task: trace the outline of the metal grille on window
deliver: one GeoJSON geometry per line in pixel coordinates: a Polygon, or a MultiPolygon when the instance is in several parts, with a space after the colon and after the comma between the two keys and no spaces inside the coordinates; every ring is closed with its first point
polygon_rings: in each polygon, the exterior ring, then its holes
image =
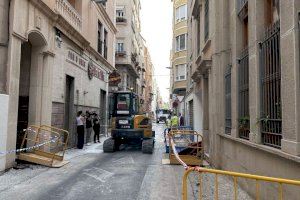
{"type": "Polygon", "coordinates": [[[209,36],[209,0],[205,0],[205,40],[206,42],[209,36]]]}
{"type": "Polygon", "coordinates": [[[250,127],[249,108],[249,55],[248,48],[241,53],[241,57],[239,61],[238,77],[239,85],[239,133],[239,137],[245,139],[249,140],[250,127]]]}
{"type": "Polygon", "coordinates": [[[279,21],[268,28],[265,34],[265,37],[260,47],[260,56],[261,90],[261,116],[260,123],[261,127],[262,139],[263,144],[273,147],[277,148],[281,148],[282,130],[281,102],[281,75],[280,52],[280,25],[279,21]]]}
{"type": "Polygon", "coordinates": [[[102,53],[102,44],[103,46],[102,37],[101,39],[102,35],[101,32],[102,34],[102,25],[99,21],[98,23],[98,51],[101,55],[102,53]]]}
{"type": "Polygon", "coordinates": [[[192,99],[190,102],[189,100],[189,125],[192,129],[193,131],[194,127],[194,104],[192,99]]]}
{"type": "Polygon", "coordinates": [[[225,134],[230,134],[231,132],[232,123],[231,112],[231,65],[228,65],[225,74],[225,134]]]}

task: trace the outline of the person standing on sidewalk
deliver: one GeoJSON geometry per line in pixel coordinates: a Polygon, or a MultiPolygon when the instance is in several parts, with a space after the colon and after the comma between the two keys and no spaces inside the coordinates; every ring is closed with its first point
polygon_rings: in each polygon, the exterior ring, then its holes
{"type": "Polygon", "coordinates": [[[82,115],[82,111],[78,111],[76,119],[77,131],[77,135],[78,139],[77,140],[77,148],[79,149],[83,149],[84,143],[84,117],[82,115]]]}
{"type": "Polygon", "coordinates": [[[98,143],[97,142],[101,143],[100,140],[100,124],[98,118],[96,118],[95,117],[93,126],[94,134],[94,143],[98,143]]]}
{"type": "Polygon", "coordinates": [[[184,118],[180,112],[179,114],[179,124],[180,126],[184,126],[184,118]]]}
{"type": "Polygon", "coordinates": [[[86,142],[88,147],[90,144],[91,135],[92,131],[92,119],[91,115],[89,111],[86,111],[86,142]]]}

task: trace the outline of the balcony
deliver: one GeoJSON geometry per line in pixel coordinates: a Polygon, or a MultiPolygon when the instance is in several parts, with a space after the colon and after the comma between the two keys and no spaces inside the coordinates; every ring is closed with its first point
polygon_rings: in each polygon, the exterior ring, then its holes
{"type": "Polygon", "coordinates": [[[173,83],[172,91],[174,91],[171,93],[176,94],[180,96],[184,96],[186,92],[187,85],[187,81],[185,80],[183,81],[178,81],[173,83]]]}
{"type": "Polygon", "coordinates": [[[117,17],[116,20],[117,23],[126,23],[127,21],[127,19],[123,17],[117,17]]]}
{"type": "Polygon", "coordinates": [[[66,0],[56,0],[55,9],[55,11],[59,14],[70,24],[78,31],[81,32],[82,28],[82,19],[80,15],[70,3],[66,0]]]}
{"type": "Polygon", "coordinates": [[[237,12],[240,19],[243,20],[248,16],[248,0],[238,0],[237,3],[237,12]]]}
{"type": "Polygon", "coordinates": [[[126,51],[122,50],[117,50],[115,53],[116,56],[122,57],[126,56],[127,52],[126,54],[126,51]]]}

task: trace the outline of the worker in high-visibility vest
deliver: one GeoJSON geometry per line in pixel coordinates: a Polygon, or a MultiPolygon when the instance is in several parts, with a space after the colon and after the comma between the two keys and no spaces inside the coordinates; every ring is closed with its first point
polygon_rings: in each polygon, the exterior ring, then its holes
{"type": "Polygon", "coordinates": [[[173,128],[174,127],[178,127],[179,125],[179,120],[177,115],[175,114],[174,113],[171,119],[171,127],[173,128]]]}
{"type": "Polygon", "coordinates": [[[166,121],[166,124],[168,131],[169,132],[171,128],[171,115],[169,115],[166,121]]]}

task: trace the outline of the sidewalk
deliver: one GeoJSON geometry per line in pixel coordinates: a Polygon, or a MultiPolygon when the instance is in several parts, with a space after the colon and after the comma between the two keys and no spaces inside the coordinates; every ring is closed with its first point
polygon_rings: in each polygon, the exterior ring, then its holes
{"type": "MultiPolygon", "coordinates": [[[[24,169],[10,169],[6,172],[1,175],[0,176],[0,193],[16,185],[17,185],[34,178],[47,171],[51,170],[52,168],[47,167],[39,165],[31,164],[26,164],[24,169]]],[[[101,139],[101,143],[91,143],[90,147],[85,145],[83,149],[81,150],[82,149],[73,148],[66,150],[64,159],[70,161],[74,158],[87,154],[99,154],[103,152],[102,147],[103,149],[103,142],[109,137],[105,137],[102,135],[101,139]]]]}
{"type": "Polygon", "coordinates": [[[85,144],[83,149],[72,148],[67,150],[65,153],[65,157],[64,158],[65,160],[69,160],[76,157],[87,154],[92,153],[98,154],[103,152],[103,143],[108,137],[101,135],[100,137],[101,143],[96,143],[92,142],[90,146],[88,146],[85,144]]]}

